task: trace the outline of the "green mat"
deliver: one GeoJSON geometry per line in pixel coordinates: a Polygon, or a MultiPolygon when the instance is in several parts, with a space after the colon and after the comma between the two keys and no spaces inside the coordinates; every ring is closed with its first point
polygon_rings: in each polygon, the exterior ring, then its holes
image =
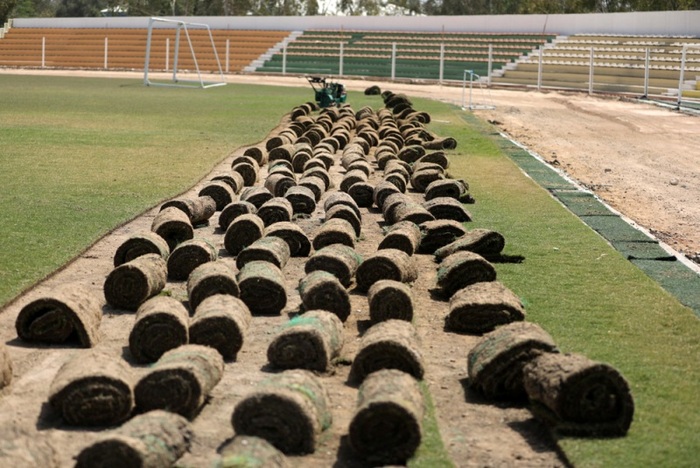
{"type": "Polygon", "coordinates": [[[578,216],[617,216],[612,212],[599,200],[592,194],[575,190],[557,190],[552,193],[560,201],[571,211],[578,216]]]}
{"type": "Polygon", "coordinates": [[[654,240],[642,232],[634,228],[619,216],[598,215],[592,216],[581,216],[582,221],[600,234],[606,239],[611,242],[623,241],[626,242],[646,242],[654,240]]]}
{"type": "Polygon", "coordinates": [[[676,297],[681,303],[690,308],[700,317],[700,276],[685,265],[679,261],[664,261],[640,259],[632,259],[631,262],[637,266],[658,283],[667,291],[676,297]]]}
{"type": "Polygon", "coordinates": [[[629,260],[647,260],[670,261],[676,260],[675,256],[669,253],[660,246],[658,242],[652,240],[640,242],[632,241],[613,241],[612,243],[613,247],[625,256],[629,260]]]}

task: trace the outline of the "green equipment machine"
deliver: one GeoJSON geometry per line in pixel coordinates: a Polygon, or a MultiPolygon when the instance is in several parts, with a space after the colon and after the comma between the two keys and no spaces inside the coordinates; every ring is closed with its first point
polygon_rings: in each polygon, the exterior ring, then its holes
{"type": "Polygon", "coordinates": [[[346,102],[347,96],[345,88],[341,83],[337,83],[326,81],[326,78],[311,76],[306,76],[307,79],[315,93],[315,100],[318,105],[323,108],[339,105],[346,102]]]}

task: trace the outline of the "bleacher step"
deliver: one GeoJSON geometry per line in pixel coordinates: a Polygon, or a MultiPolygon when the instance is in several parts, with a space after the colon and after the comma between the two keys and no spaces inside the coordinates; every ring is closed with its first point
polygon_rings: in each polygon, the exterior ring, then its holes
{"type": "Polygon", "coordinates": [[[243,71],[251,73],[255,72],[257,68],[261,67],[275,55],[280,52],[291,42],[303,34],[303,31],[292,31],[289,35],[262,54],[256,59],[251,61],[249,65],[243,68],[243,71]]]}

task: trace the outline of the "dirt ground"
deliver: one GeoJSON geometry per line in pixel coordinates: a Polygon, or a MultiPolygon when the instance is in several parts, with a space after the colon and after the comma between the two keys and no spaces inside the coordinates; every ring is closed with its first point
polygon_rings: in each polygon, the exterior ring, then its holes
{"type": "MultiPolygon", "coordinates": [[[[493,110],[477,111],[519,142],[525,144],[595,192],[614,207],[676,249],[696,257],[700,251],[700,177],[700,163],[695,156],[700,138],[697,118],[646,105],[574,94],[492,91],[481,101],[495,106],[493,110]]],[[[416,299],[415,325],[421,338],[428,386],[435,404],[441,435],[456,466],[565,466],[547,432],[524,407],[488,404],[466,388],[466,354],[479,338],[442,331],[448,305],[427,293],[434,287],[436,266],[430,255],[417,255],[419,277],[413,287],[416,299]]],[[[104,280],[112,268],[112,257],[117,247],[132,234],[149,230],[157,207],[107,236],[60,272],[24,295],[0,313],[0,339],[7,344],[13,364],[13,383],[0,394],[0,440],[45,439],[55,448],[59,466],[70,466],[77,453],[99,435],[99,431],[68,428],[47,406],[48,388],[59,367],[69,358],[83,351],[69,347],[44,347],[22,343],[17,338],[13,322],[22,306],[58,285],[69,282],[87,284],[101,299],[104,280]]],[[[289,304],[279,317],[254,317],[238,360],[227,364],[222,381],[214,388],[209,401],[192,423],[194,438],[191,450],[180,460],[183,466],[210,466],[220,445],[234,435],[230,420],[234,405],[266,375],[266,350],[278,327],[299,309],[300,299],[296,289],[306,258],[292,258],[284,269],[289,304]]],[[[313,455],[292,458],[292,466],[363,466],[347,445],[346,436],[358,391],[346,382],[350,366],[340,364],[332,374],[320,376],[329,394],[333,423],[313,455]]],[[[104,307],[98,348],[130,361],[127,341],[135,316],[104,307]]],[[[366,295],[351,290],[353,312],[345,325],[345,343],[342,354],[349,362],[357,351],[361,334],[366,328],[369,315],[366,295]]],[[[380,83],[381,87],[414,96],[435,98],[461,104],[461,89],[442,86],[412,86],[380,83]]],[[[363,209],[363,233],[356,250],[366,256],[374,252],[382,236],[380,212],[363,209]]],[[[221,257],[233,261],[223,248],[223,237],[215,216],[208,227],[198,228],[196,235],[216,243],[221,257]]],[[[301,225],[311,238],[324,216],[320,203],[315,213],[301,225]]],[[[176,299],[187,300],[184,282],[169,282],[166,288],[176,299]]],[[[308,86],[302,78],[265,80],[272,84],[308,86]]],[[[212,176],[226,172],[239,149],[212,171],[212,176]]],[[[369,82],[345,81],[350,89],[365,89],[369,82]]],[[[232,77],[231,81],[260,82],[255,77],[232,77]]],[[[335,165],[334,178],[337,186],[342,175],[335,165]]],[[[133,364],[136,377],[144,368],[133,364]]],[[[201,183],[187,193],[196,195],[201,183]]]]}

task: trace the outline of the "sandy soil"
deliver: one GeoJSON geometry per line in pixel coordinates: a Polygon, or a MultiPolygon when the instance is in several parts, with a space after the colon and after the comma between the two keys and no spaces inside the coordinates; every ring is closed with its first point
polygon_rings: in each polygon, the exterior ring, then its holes
{"type": "MultiPolygon", "coordinates": [[[[611,205],[681,251],[696,255],[700,249],[699,161],[693,160],[700,138],[696,118],[641,104],[576,95],[511,91],[493,91],[481,102],[496,105],[494,110],[478,111],[515,139],[522,142],[597,193],[611,205]]],[[[560,466],[564,464],[547,432],[524,407],[489,404],[466,389],[466,356],[477,337],[445,333],[442,328],[448,305],[427,293],[434,287],[436,265],[429,255],[416,256],[420,273],[415,286],[418,312],[414,323],[422,340],[427,382],[436,407],[442,438],[456,466],[560,466]]],[[[74,282],[88,285],[99,297],[116,249],[130,234],[150,229],[156,208],[104,238],[66,268],[14,302],[0,314],[0,340],[7,343],[14,366],[13,383],[0,395],[0,436],[7,441],[17,437],[48,440],[55,448],[60,466],[69,466],[74,455],[99,435],[98,431],[67,429],[47,405],[48,387],[61,364],[80,351],[69,347],[43,347],[24,344],[17,339],[13,323],[22,306],[61,283],[74,282]]],[[[255,317],[238,361],[227,364],[223,379],[215,388],[208,403],[192,424],[195,436],[192,448],[181,461],[186,466],[209,466],[222,442],[234,435],[230,420],[234,404],[265,376],[266,350],[277,328],[299,309],[300,300],[296,288],[306,259],[292,259],[285,269],[288,305],[279,317],[255,317]]],[[[362,466],[347,445],[345,437],[357,396],[357,389],[346,383],[349,367],[340,365],[332,374],[320,376],[330,395],[334,423],[315,454],[292,460],[294,466],[362,466]]],[[[99,348],[129,361],[128,336],[135,318],[105,306],[99,348]]],[[[368,321],[368,308],[365,295],[352,293],[353,313],[345,326],[344,357],[350,360],[357,350],[360,336],[368,321]]],[[[374,251],[382,235],[380,212],[363,209],[363,235],[356,249],[365,256],[374,251]]],[[[415,96],[435,98],[461,104],[461,89],[439,86],[411,87],[392,83],[385,88],[415,96]]],[[[223,258],[227,257],[215,216],[210,226],[199,229],[197,235],[215,241],[223,258]]],[[[312,237],[323,216],[321,207],[302,227],[312,237]]],[[[167,288],[175,298],[186,300],[185,283],[169,282],[167,288]]],[[[266,79],[269,84],[309,86],[302,78],[266,79]]],[[[233,154],[212,172],[212,176],[229,169],[233,154]]],[[[350,89],[364,89],[369,83],[361,81],[344,81],[350,89]]],[[[259,82],[257,77],[232,77],[232,81],[259,82]]],[[[336,169],[334,176],[337,184],[342,176],[336,169]]],[[[200,189],[198,185],[187,193],[194,194],[200,189]]],[[[144,369],[134,364],[136,375],[144,369]]]]}

